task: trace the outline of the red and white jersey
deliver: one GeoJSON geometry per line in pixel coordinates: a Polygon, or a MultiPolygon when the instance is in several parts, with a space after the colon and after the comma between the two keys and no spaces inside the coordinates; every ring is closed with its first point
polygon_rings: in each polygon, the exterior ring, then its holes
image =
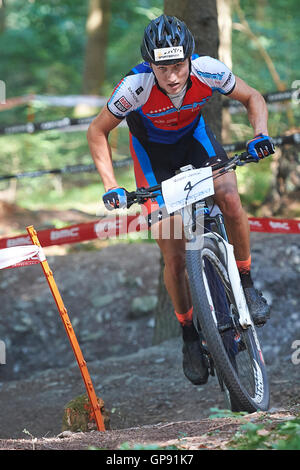
{"type": "Polygon", "coordinates": [[[107,104],[109,111],[116,117],[120,119],[126,118],[131,134],[142,141],[165,143],[174,143],[188,133],[192,133],[199,121],[201,114],[201,109],[216,91],[226,95],[231,93],[235,86],[235,76],[227,66],[218,60],[208,56],[199,56],[194,54],[191,59],[191,69],[186,91],[183,101],[180,108],[176,108],[169,97],[159,86],[152,69],[148,63],[144,62],[133,68],[116,86],[107,104]]]}

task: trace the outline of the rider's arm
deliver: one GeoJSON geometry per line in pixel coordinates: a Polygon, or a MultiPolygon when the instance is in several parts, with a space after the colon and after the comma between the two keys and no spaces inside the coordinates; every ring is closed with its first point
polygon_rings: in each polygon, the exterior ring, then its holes
{"type": "Polygon", "coordinates": [[[93,120],[88,129],[87,138],[91,154],[104,185],[105,191],[107,191],[112,188],[119,187],[115,177],[113,168],[111,148],[108,139],[110,131],[120,124],[121,120],[117,118],[105,107],[104,107],[97,117],[93,120]]]}
{"type": "Polygon", "coordinates": [[[240,102],[246,107],[249,121],[254,130],[254,134],[255,136],[259,134],[268,135],[268,129],[267,125],[268,117],[268,112],[266,103],[262,95],[255,89],[251,87],[238,77],[236,77],[236,85],[232,93],[227,96],[231,99],[236,100],[240,102]]]}

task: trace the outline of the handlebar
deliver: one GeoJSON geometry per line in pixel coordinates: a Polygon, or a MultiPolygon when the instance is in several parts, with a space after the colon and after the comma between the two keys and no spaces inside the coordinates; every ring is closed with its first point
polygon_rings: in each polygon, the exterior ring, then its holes
{"type": "MultiPolygon", "coordinates": [[[[218,173],[212,174],[214,179],[236,168],[236,166],[242,166],[249,163],[258,163],[258,160],[251,155],[247,152],[243,152],[243,153],[235,155],[227,161],[212,166],[212,170],[215,171],[219,170],[218,173]]],[[[146,188],[142,187],[137,189],[136,191],[128,192],[127,195],[127,208],[131,207],[135,203],[141,204],[145,203],[148,199],[155,198],[161,195],[161,184],[157,184],[157,185],[146,188]]]]}

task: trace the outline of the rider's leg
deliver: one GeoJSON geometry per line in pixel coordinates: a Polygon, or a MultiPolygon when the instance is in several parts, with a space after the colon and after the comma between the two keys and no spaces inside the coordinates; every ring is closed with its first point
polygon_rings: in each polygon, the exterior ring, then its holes
{"type": "Polygon", "coordinates": [[[168,217],[155,224],[151,229],[152,236],[154,237],[160,248],[164,261],[164,280],[166,288],[176,312],[183,315],[191,309],[192,305],[187,275],[185,267],[185,241],[183,237],[182,224],[181,216],[177,214],[171,217],[168,217]]]}
{"type": "Polygon", "coordinates": [[[155,238],[160,248],[164,261],[164,279],[166,288],[172,302],[176,316],[182,328],[183,346],[183,370],[186,377],[194,384],[198,385],[206,383],[208,378],[208,369],[204,360],[201,342],[192,320],[193,310],[185,262],[185,241],[183,235],[181,215],[175,215],[162,220],[157,223],[151,228],[153,237],[155,238]],[[178,237],[179,232],[181,236],[178,237]]]}
{"type": "Polygon", "coordinates": [[[235,255],[249,309],[254,321],[258,325],[263,325],[270,316],[270,309],[266,301],[258,291],[254,288],[251,276],[250,230],[247,215],[242,206],[238,192],[237,186],[236,175],[232,172],[215,179],[215,200],[223,213],[230,242],[234,247],[235,255]]]}

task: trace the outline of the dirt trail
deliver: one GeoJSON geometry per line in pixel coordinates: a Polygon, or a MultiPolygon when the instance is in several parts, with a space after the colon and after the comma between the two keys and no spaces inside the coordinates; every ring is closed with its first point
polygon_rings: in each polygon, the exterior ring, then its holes
{"type": "MultiPolygon", "coordinates": [[[[80,374],[56,308],[39,266],[4,271],[0,272],[1,313],[0,322],[0,339],[4,340],[7,348],[7,364],[0,367],[0,449],[83,449],[92,445],[108,449],[117,449],[123,442],[168,445],[175,442],[187,449],[222,448],[239,427],[241,421],[230,418],[218,420],[208,419],[213,407],[223,408],[224,404],[216,379],[211,377],[205,386],[195,387],[184,378],[181,366],[181,339],[176,338],[156,346],[152,346],[153,324],[153,308],[151,304],[157,293],[159,254],[156,244],[138,243],[134,244],[116,244],[100,250],[88,251],[86,246],[73,246],[71,251],[48,251],[48,261],[53,272],[87,363],[97,394],[104,400],[106,409],[110,414],[111,430],[104,432],[77,433],[65,438],[59,438],[64,407],[72,398],[85,392],[80,374]],[[144,304],[150,301],[148,310],[133,313],[133,299],[138,299],[144,304]],[[25,428],[33,437],[23,433],[25,428]]],[[[300,260],[299,236],[259,234],[252,233],[253,274],[257,285],[264,293],[272,305],[272,319],[259,332],[270,377],[271,395],[271,411],[275,420],[297,411],[300,401],[300,366],[292,362],[293,343],[300,339],[299,284],[300,260]]],[[[19,231],[33,222],[29,214],[23,214],[17,223],[19,231]]],[[[2,234],[6,225],[4,220],[0,226],[2,234]]],[[[75,221],[70,217],[65,225],[75,221]]],[[[252,415],[249,419],[263,418],[252,415]]]]}

